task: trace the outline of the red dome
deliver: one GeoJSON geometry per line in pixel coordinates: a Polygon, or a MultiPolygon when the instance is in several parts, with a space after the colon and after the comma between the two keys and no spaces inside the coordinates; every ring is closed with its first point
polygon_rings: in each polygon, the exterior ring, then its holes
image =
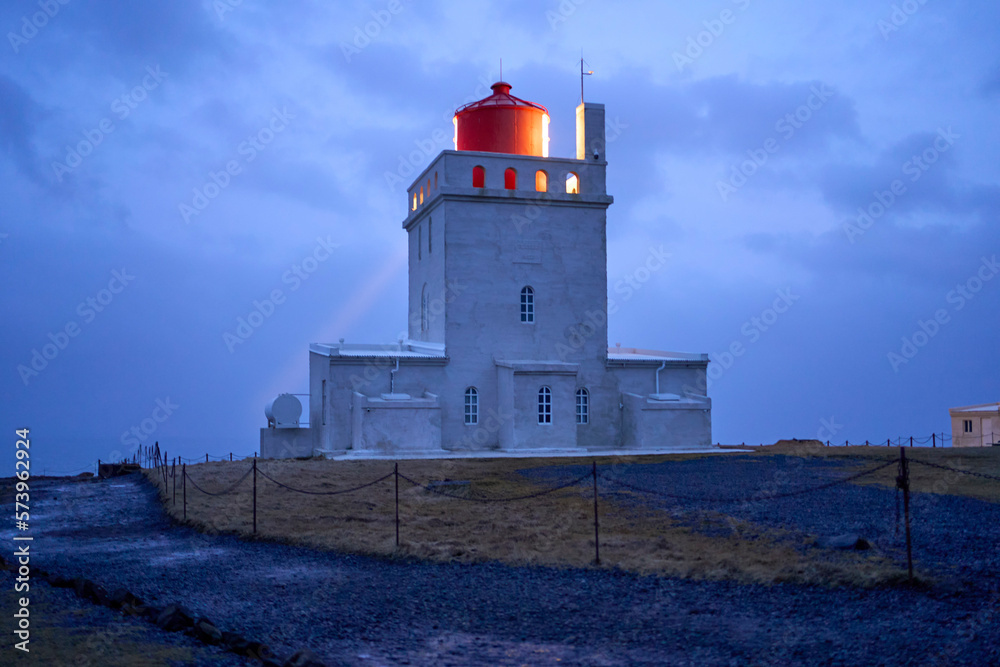
{"type": "Polygon", "coordinates": [[[548,157],[548,114],[545,107],[510,95],[511,84],[501,81],[492,85],[493,95],[461,107],[455,112],[456,150],[480,151],[548,157]]]}

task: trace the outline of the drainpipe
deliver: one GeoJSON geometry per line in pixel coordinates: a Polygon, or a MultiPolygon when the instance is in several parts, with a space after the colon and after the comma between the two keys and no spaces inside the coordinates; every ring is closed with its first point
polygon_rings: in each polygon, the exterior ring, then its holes
{"type": "Polygon", "coordinates": [[[666,365],[666,361],[664,361],[660,367],[656,371],[656,394],[658,395],[660,392],[659,373],[664,369],[666,365]]]}

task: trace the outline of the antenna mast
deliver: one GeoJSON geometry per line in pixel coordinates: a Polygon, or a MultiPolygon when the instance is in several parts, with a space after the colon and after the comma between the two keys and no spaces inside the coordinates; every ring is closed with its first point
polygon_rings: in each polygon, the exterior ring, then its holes
{"type": "Polygon", "coordinates": [[[584,76],[593,74],[593,70],[584,70],[584,64],[585,62],[581,55],[580,64],[580,74],[581,96],[580,101],[582,105],[584,102],[584,76]]]}

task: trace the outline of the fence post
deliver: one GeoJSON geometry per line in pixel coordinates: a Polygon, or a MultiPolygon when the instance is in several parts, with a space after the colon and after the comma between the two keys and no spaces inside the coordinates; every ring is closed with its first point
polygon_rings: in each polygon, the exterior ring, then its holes
{"type": "Polygon", "coordinates": [[[913,582],[912,550],[910,516],[909,509],[909,482],[908,465],[905,454],[905,450],[901,445],[900,450],[899,474],[897,477],[897,486],[903,490],[907,557],[908,571],[909,581],[913,582]]]}
{"type": "Polygon", "coordinates": [[[186,521],[186,464],[182,464],[182,485],[183,507],[183,517],[186,521]]]}
{"type": "Polygon", "coordinates": [[[176,506],[176,458],[175,458],[172,465],[171,475],[173,482],[173,505],[176,506]]]}
{"type": "Polygon", "coordinates": [[[913,436],[910,436],[910,445],[909,445],[912,449],[913,445],[913,436]]]}
{"type": "Polygon", "coordinates": [[[208,463],[209,461],[209,456],[206,452],[206,461],[204,462],[208,463]]]}
{"type": "Polygon", "coordinates": [[[596,472],[596,459],[592,463],[593,490],[594,504],[594,521],[595,543],[595,564],[600,566],[599,547],[598,509],[597,475],[596,472]]]}
{"type": "Polygon", "coordinates": [[[230,461],[231,463],[233,459],[233,455],[231,452],[230,454],[230,461]]]}
{"type": "Polygon", "coordinates": [[[936,448],[936,433],[932,433],[932,448],[936,448]]]}
{"type": "Polygon", "coordinates": [[[253,533],[256,534],[257,530],[257,462],[255,457],[253,461],[253,533]]]}
{"type": "Polygon", "coordinates": [[[399,495],[398,482],[399,478],[398,467],[398,461],[394,465],[395,496],[395,544],[398,549],[400,543],[399,538],[399,495]]]}

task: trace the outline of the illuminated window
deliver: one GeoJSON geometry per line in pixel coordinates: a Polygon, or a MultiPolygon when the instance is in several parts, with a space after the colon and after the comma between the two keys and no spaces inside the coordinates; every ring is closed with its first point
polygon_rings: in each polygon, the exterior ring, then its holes
{"type": "Polygon", "coordinates": [[[517,177],[516,170],[512,168],[506,168],[504,175],[505,189],[512,190],[516,189],[517,177]]]}
{"type": "Polygon", "coordinates": [[[536,172],[535,183],[535,190],[539,192],[547,192],[548,186],[548,177],[547,173],[543,170],[539,170],[536,172]]]}
{"type": "Polygon", "coordinates": [[[589,394],[588,390],[584,388],[579,388],[576,393],[576,424],[589,424],[589,394]]]}
{"type": "Polygon", "coordinates": [[[473,188],[485,188],[485,169],[481,166],[474,166],[472,174],[473,178],[473,188]]]}
{"type": "Polygon", "coordinates": [[[428,198],[430,198],[431,186],[431,181],[429,177],[426,184],[426,189],[428,198]]]}
{"type": "Polygon", "coordinates": [[[552,424],[552,402],[551,391],[549,387],[544,386],[539,390],[538,397],[538,424],[552,424]]]}
{"type": "Polygon", "coordinates": [[[533,290],[530,286],[526,286],[521,290],[520,311],[521,323],[534,323],[534,294],[533,290]]]}
{"type": "Polygon", "coordinates": [[[576,173],[568,172],[566,180],[566,192],[569,194],[579,194],[579,179],[576,173]]]}
{"type": "Polygon", "coordinates": [[[417,195],[418,194],[414,193],[412,202],[411,209],[415,211],[417,207],[417,195]]]}
{"type": "Polygon", "coordinates": [[[973,433],[973,424],[972,420],[964,420],[963,425],[964,433],[973,433]]]}
{"type": "Polygon", "coordinates": [[[478,423],[478,390],[474,387],[468,387],[465,392],[464,413],[466,425],[474,425],[478,423]]]}
{"type": "Polygon", "coordinates": [[[424,189],[422,185],[419,192],[419,203],[421,206],[424,202],[424,189]]]}

